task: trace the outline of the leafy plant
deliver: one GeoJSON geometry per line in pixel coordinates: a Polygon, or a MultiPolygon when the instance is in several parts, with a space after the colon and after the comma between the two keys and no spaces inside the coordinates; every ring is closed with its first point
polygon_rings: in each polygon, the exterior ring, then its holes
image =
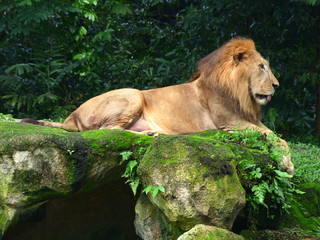
{"type": "Polygon", "coordinates": [[[125,152],[121,152],[120,155],[122,156],[122,160],[121,160],[120,164],[125,161],[128,161],[133,153],[130,151],[123,151],[125,152]]]}
{"type": "Polygon", "coordinates": [[[159,192],[163,192],[163,193],[165,192],[165,188],[162,186],[155,186],[151,185],[149,186],[145,188],[144,188],[142,192],[146,194],[149,194],[147,193],[152,192],[152,196],[154,197],[158,195],[159,192]]]}
{"type": "Polygon", "coordinates": [[[138,164],[139,163],[135,160],[132,160],[127,163],[125,171],[122,177],[126,177],[128,179],[126,182],[127,184],[128,182],[132,190],[134,195],[136,195],[137,191],[137,189],[140,183],[140,179],[137,175],[136,171],[138,164]]]}
{"type": "Polygon", "coordinates": [[[254,154],[255,149],[259,150],[261,154],[265,154],[265,158],[260,161],[251,158],[245,157],[245,150],[240,151],[238,156],[239,160],[238,162],[239,172],[246,189],[246,194],[247,202],[251,211],[257,213],[259,206],[263,206],[269,209],[272,208],[280,208],[285,211],[290,207],[290,199],[293,194],[302,194],[304,193],[295,187],[295,183],[291,181],[292,176],[283,171],[283,167],[280,165],[283,155],[287,154],[278,144],[279,142],[278,137],[274,134],[270,134],[267,141],[264,136],[254,128],[248,128],[243,130],[237,130],[230,134],[217,133],[220,140],[227,142],[240,144],[246,148],[254,154]]]}
{"type": "MultiPolygon", "coordinates": [[[[141,182],[139,176],[138,178],[137,173],[138,161],[134,159],[130,160],[133,154],[133,152],[129,151],[125,151],[120,153],[122,157],[122,159],[120,163],[121,164],[126,161],[127,161],[127,165],[126,166],[125,171],[122,176],[123,177],[127,178],[126,184],[128,182],[130,186],[135,196],[137,192],[137,190],[141,182]]],[[[151,191],[152,192],[152,196],[154,197],[160,192],[165,192],[165,188],[162,186],[154,186],[150,185],[143,189],[142,192],[147,194],[151,191]]],[[[147,149],[143,147],[139,147],[138,151],[137,151],[139,155],[143,155],[146,150],[147,149]]]]}
{"type": "Polygon", "coordinates": [[[123,177],[127,178],[126,184],[127,183],[128,183],[132,190],[134,195],[136,195],[138,186],[139,186],[140,182],[140,180],[138,176],[137,177],[137,172],[138,162],[135,160],[129,160],[133,153],[130,151],[125,151],[119,154],[122,156],[122,159],[120,163],[121,164],[126,161],[128,161],[126,166],[125,171],[122,176],[123,177]]]}

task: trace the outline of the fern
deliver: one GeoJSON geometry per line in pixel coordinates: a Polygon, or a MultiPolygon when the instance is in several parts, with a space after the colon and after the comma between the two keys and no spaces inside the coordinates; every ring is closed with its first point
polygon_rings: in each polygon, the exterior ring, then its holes
{"type": "Polygon", "coordinates": [[[255,185],[251,188],[252,193],[253,191],[254,197],[254,201],[258,204],[265,206],[267,209],[268,207],[269,206],[265,203],[266,193],[271,191],[270,190],[270,189],[267,182],[263,181],[261,184],[255,185]]]}
{"type": "Polygon", "coordinates": [[[19,76],[25,74],[26,74],[32,71],[34,64],[28,63],[24,63],[20,64],[16,64],[11,66],[5,70],[6,75],[7,74],[9,74],[13,73],[15,77],[16,76],[19,76]]]}

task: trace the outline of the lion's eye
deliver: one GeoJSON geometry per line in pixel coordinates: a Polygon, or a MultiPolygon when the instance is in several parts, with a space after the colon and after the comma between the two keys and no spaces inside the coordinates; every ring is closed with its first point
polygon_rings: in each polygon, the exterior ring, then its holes
{"type": "Polygon", "coordinates": [[[262,68],[260,69],[265,70],[265,65],[263,64],[259,64],[259,68],[262,68]]]}

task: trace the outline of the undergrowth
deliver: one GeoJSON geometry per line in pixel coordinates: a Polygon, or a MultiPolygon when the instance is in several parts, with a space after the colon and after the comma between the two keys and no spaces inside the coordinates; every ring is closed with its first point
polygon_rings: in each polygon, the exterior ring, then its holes
{"type": "Polygon", "coordinates": [[[296,167],[294,181],[298,183],[303,182],[316,182],[314,181],[320,182],[320,146],[319,146],[312,142],[310,143],[292,142],[288,142],[291,149],[292,160],[296,167]]]}

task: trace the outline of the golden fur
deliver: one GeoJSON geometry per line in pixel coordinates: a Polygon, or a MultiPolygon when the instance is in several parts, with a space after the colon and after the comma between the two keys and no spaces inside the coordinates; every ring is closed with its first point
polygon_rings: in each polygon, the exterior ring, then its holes
{"type": "MultiPolygon", "coordinates": [[[[121,89],[108,92],[88,100],[70,115],[63,124],[59,123],[46,122],[42,123],[32,120],[22,120],[25,122],[34,123],[46,126],[57,127],[72,131],[78,131],[94,129],[124,129],[144,134],[156,133],[169,134],[183,134],[197,132],[209,129],[215,129],[230,130],[234,128],[257,127],[259,131],[268,134],[272,132],[260,122],[261,106],[270,101],[279,83],[269,68],[269,63],[257,52],[253,41],[245,38],[234,38],[198,62],[198,68],[196,73],[188,82],[184,84],[149,90],[121,89]]],[[[284,164],[293,172],[293,167],[289,155],[284,157],[284,164]]],[[[280,139],[282,147],[288,149],[287,144],[280,139]]]]}

